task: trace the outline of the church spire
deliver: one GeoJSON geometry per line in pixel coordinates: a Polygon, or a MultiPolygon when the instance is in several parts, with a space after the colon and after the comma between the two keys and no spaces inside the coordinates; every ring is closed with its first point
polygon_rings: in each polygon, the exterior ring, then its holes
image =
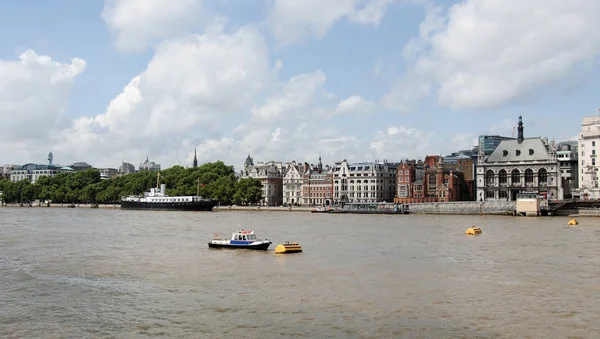
{"type": "Polygon", "coordinates": [[[523,128],[522,116],[520,114],[519,118],[518,127],[518,139],[517,139],[519,144],[521,144],[522,143],[524,139],[523,128]]]}
{"type": "Polygon", "coordinates": [[[194,151],[193,167],[196,168],[198,164],[196,152],[196,148],[194,151]]]}

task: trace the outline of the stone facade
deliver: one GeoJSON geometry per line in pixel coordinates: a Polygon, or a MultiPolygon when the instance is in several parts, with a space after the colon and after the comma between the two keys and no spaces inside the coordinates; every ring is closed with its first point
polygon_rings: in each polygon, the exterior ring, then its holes
{"type": "Polygon", "coordinates": [[[515,201],[518,193],[525,192],[537,193],[553,200],[563,200],[562,181],[560,175],[559,165],[556,155],[557,150],[554,142],[548,142],[547,138],[536,137],[532,138],[524,138],[522,117],[519,117],[518,130],[518,138],[514,140],[502,140],[495,150],[489,156],[485,156],[484,152],[480,151],[476,170],[477,184],[477,201],[492,201],[496,200],[515,201]]]}
{"type": "Polygon", "coordinates": [[[599,176],[600,163],[597,157],[600,146],[600,117],[584,117],[582,123],[582,128],[579,134],[578,140],[579,170],[578,168],[579,184],[579,188],[575,195],[583,199],[600,199],[599,176]]]}
{"type": "Polygon", "coordinates": [[[157,172],[161,170],[161,165],[156,163],[152,161],[151,163],[148,158],[148,156],[145,161],[142,163],[140,163],[139,168],[140,171],[145,170],[153,171],[157,172]]]}
{"type": "Polygon", "coordinates": [[[248,155],[242,171],[240,178],[254,178],[260,180],[262,184],[262,197],[261,204],[268,206],[279,206],[283,204],[283,184],[284,168],[282,162],[277,162],[273,161],[267,162],[260,162],[254,164],[253,159],[248,155]]]}
{"type": "Polygon", "coordinates": [[[298,164],[294,161],[285,164],[284,174],[283,179],[283,186],[282,190],[283,194],[283,204],[288,205],[297,205],[302,204],[302,195],[303,175],[305,172],[305,164],[298,164]]]}
{"type": "Polygon", "coordinates": [[[384,202],[392,202],[395,196],[396,178],[396,172],[398,164],[388,163],[387,161],[367,163],[349,163],[345,160],[334,165],[332,172],[334,190],[333,194],[334,204],[353,202],[359,203],[384,202]]]}

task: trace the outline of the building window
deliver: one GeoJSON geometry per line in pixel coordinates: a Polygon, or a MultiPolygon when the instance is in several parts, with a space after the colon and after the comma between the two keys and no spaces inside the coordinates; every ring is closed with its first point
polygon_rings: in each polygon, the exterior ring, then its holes
{"type": "Polygon", "coordinates": [[[516,150],[515,154],[516,152],[516,156],[520,156],[521,152],[520,150],[516,150]]]}
{"type": "Polygon", "coordinates": [[[506,191],[499,191],[499,198],[502,199],[507,199],[508,197],[508,192],[506,191]]]}
{"type": "Polygon", "coordinates": [[[595,160],[597,159],[593,158],[591,159],[592,161],[592,166],[595,166],[596,162],[595,160]]]}
{"type": "Polygon", "coordinates": [[[487,191],[486,194],[486,198],[495,198],[495,196],[494,191],[487,191]]]}
{"type": "Polygon", "coordinates": [[[507,182],[507,174],[506,170],[503,169],[499,171],[499,183],[502,184],[506,184],[507,182]]]}
{"type": "Polygon", "coordinates": [[[525,183],[533,183],[533,170],[529,169],[526,169],[525,174],[525,183]]]}
{"type": "Polygon", "coordinates": [[[513,184],[520,183],[520,173],[518,169],[513,169],[513,171],[511,173],[511,180],[513,184]]]}
{"type": "Polygon", "coordinates": [[[595,141],[592,141],[592,145],[594,148],[595,144],[595,141]]]}
{"type": "Polygon", "coordinates": [[[530,156],[534,154],[534,150],[533,149],[529,149],[529,154],[530,156]]]}
{"type": "Polygon", "coordinates": [[[504,157],[508,156],[508,151],[507,150],[503,150],[503,155],[504,157]]]}
{"type": "Polygon", "coordinates": [[[547,183],[547,170],[543,168],[538,171],[538,180],[540,184],[543,183],[547,183]]]}
{"type": "Polygon", "coordinates": [[[488,170],[485,175],[486,186],[493,186],[494,184],[494,173],[492,170],[488,170]]]}

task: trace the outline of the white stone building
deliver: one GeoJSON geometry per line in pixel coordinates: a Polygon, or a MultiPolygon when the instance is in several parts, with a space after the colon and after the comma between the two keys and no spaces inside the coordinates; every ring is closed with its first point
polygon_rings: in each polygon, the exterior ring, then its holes
{"type": "Polygon", "coordinates": [[[579,134],[578,141],[579,163],[579,188],[574,195],[584,199],[600,199],[600,190],[598,181],[600,164],[597,157],[600,146],[600,117],[584,117],[582,123],[582,128],[579,134]]]}
{"type": "Polygon", "coordinates": [[[298,164],[294,161],[285,164],[283,179],[283,185],[282,189],[283,195],[283,204],[290,205],[301,204],[302,185],[303,181],[303,175],[307,169],[305,164],[298,164]]]}
{"type": "Polygon", "coordinates": [[[345,159],[342,162],[336,163],[332,170],[333,174],[334,198],[334,204],[353,202],[360,202],[364,203],[375,202],[393,202],[395,194],[397,168],[398,164],[388,163],[387,161],[366,163],[348,163],[345,159]]]}
{"type": "Polygon", "coordinates": [[[553,200],[563,200],[562,182],[557,157],[557,150],[553,141],[549,143],[547,139],[538,137],[530,138],[524,138],[522,117],[519,117],[518,130],[518,136],[516,140],[502,140],[493,152],[487,157],[480,149],[476,173],[477,201],[515,201],[518,193],[525,192],[534,192],[553,200]]]}
{"type": "Polygon", "coordinates": [[[279,206],[283,204],[283,182],[284,170],[282,162],[277,162],[273,161],[267,162],[259,162],[255,165],[249,154],[244,165],[240,178],[254,178],[262,181],[262,197],[261,204],[268,206],[279,206]]]}
{"type": "Polygon", "coordinates": [[[153,171],[157,172],[161,170],[161,165],[154,162],[155,161],[150,162],[148,158],[148,156],[145,161],[142,163],[140,163],[139,168],[140,171],[145,170],[153,171]]]}

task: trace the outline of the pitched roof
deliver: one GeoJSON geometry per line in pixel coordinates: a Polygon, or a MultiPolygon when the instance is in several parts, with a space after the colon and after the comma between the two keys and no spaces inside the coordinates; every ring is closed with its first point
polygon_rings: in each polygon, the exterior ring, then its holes
{"type": "Polygon", "coordinates": [[[502,140],[496,148],[485,161],[486,163],[501,162],[528,161],[546,161],[551,157],[548,149],[541,137],[536,137],[534,138],[525,138],[519,145],[518,140],[502,140]],[[519,155],[517,155],[517,151],[521,151],[519,155]],[[505,157],[505,151],[507,152],[505,157]]]}

